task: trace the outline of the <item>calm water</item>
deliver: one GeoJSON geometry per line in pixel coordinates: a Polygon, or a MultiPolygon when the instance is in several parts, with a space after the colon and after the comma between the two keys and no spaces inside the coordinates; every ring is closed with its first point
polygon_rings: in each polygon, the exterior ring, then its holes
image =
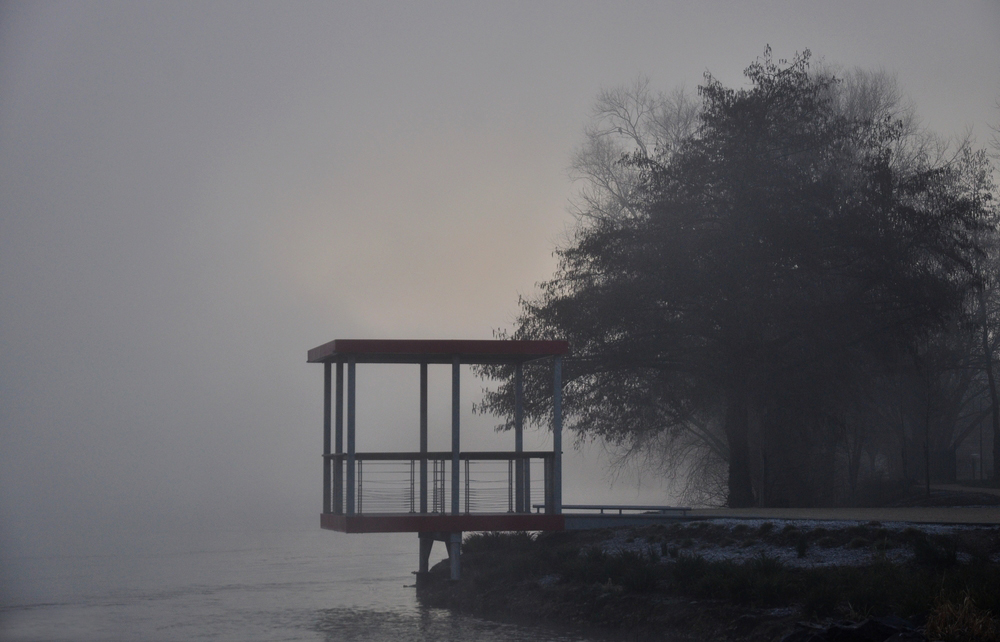
{"type": "MultiPolygon", "coordinates": [[[[587,636],[534,627],[494,623],[418,606],[412,586],[417,559],[417,535],[346,535],[318,530],[309,532],[214,536],[211,542],[185,546],[174,543],[144,545],[142,551],[125,554],[4,560],[9,583],[14,578],[0,609],[0,639],[5,641],[206,640],[313,640],[492,641],[589,640],[587,636]]],[[[437,543],[431,561],[445,557],[444,549],[437,543]]]]}

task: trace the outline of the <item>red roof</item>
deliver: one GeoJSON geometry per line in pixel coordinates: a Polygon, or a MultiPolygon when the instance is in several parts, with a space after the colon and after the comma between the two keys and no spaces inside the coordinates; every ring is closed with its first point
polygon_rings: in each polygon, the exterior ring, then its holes
{"type": "Polygon", "coordinates": [[[501,363],[517,363],[552,356],[565,355],[569,349],[569,343],[565,341],[479,340],[345,340],[341,339],[324,344],[308,351],[308,363],[347,361],[353,357],[356,363],[451,363],[456,356],[464,364],[501,363]]]}

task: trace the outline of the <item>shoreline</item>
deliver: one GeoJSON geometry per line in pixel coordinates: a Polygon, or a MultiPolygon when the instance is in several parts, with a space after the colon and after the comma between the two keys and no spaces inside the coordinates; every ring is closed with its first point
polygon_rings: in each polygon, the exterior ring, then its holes
{"type": "Polygon", "coordinates": [[[761,519],[707,519],[698,521],[607,530],[548,533],[489,533],[468,535],[462,549],[463,579],[452,584],[439,563],[417,597],[425,605],[451,609],[491,619],[528,621],[566,627],[618,639],[724,640],[758,642],[785,639],[880,639],[881,632],[907,634],[911,640],[925,639],[925,630],[938,637],[971,625],[966,621],[974,615],[998,636],[995,614],[1000,614],[1000,526],[761,519]],[[846,622],[864,623],[867,638],[850,638],[846,622]]]}

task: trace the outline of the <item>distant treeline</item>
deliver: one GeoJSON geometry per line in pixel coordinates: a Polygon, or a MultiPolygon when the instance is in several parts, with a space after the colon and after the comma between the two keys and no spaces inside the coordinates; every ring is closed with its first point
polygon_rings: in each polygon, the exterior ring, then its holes
{"type": "MultiPolygon", "coordinates": [[[[808,51],[788,62],[773,60],[769,50],[745,70],[747,89],[728,88],[708,74],[697,95],[655,95],[644,80],[600,94],[573,169],[582,186],[574,203],[577,224],[569,241],[557,249],[559,268],[534,297],[524,299],[514,330],[501,335],[517,339],[569,339],[573,350],[564,367],[564,417],[580,440],[600,439],[627,461],[640,458],[683,483],[690,500],[739,506],[825,505],[880,502],[913,482],[999,474],[1000,427],[994,371],[1000,333],[1000,250],[994,169],[990,156],[970,140],[946,141],[921,127],[891,75],[854,70],[840,75],[810,67],[808,51]],[[981,430],[986,451],[978,464],[981,430]]],[[[537,365],[526,370],[526,416],[542,426],[550,419],[550,368],[537,365]]],[[[481,373],[502,382],[485,396],[482,410],[513,418],[513,373],[509,367],[484,367],[481,373]]]]}

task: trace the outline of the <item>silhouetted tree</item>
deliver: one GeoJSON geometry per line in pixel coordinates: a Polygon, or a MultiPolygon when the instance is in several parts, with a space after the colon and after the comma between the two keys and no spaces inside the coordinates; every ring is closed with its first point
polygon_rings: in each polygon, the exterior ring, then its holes
{"type": "MultiPolygon", "coordinates": [[[[911,347],[959,314],[975,279],[972,268],[983,232],[992,224],[982,193],[966,184],[966,165],[937,163],[910,148],[905,164],[898,157],[904,127],[890,118],[857,117],[837,102],[834,77],[809,73],[807,52],[788,63],[772,61],[769,51],[746,70],[749,89],[731,90],[707,75],[695,129],[668,145],[641,145],[644,118],[655,112],[639,87],[622,100],[602,98],[602,104],[637,104],[629,113],[635,147],[614,166],[621,189],[601,186],[584,205],[601,215],[581,216],[571,244],[558,250],[559,269],[535,299],[524,300],[513,338],[568,338],[574,350],[565,367],[564,417],[580,438],[599,438],[626,448],[698,446],[726,464],[729,506],[815,501],[833,473],[834,447],[851,432],[844,429],[851,398],[909,354],[911,347]]],[[[483,399],[485,409],[510,416],[512,407],[510,371],[484,367],[484,374],[509,379],[483,399]]],[[[528,417],[544,420],[547,392],[527,399],[528,417]]],[[[855,466],[864,443],[854,439],[851,465],[855,466]]]]}

